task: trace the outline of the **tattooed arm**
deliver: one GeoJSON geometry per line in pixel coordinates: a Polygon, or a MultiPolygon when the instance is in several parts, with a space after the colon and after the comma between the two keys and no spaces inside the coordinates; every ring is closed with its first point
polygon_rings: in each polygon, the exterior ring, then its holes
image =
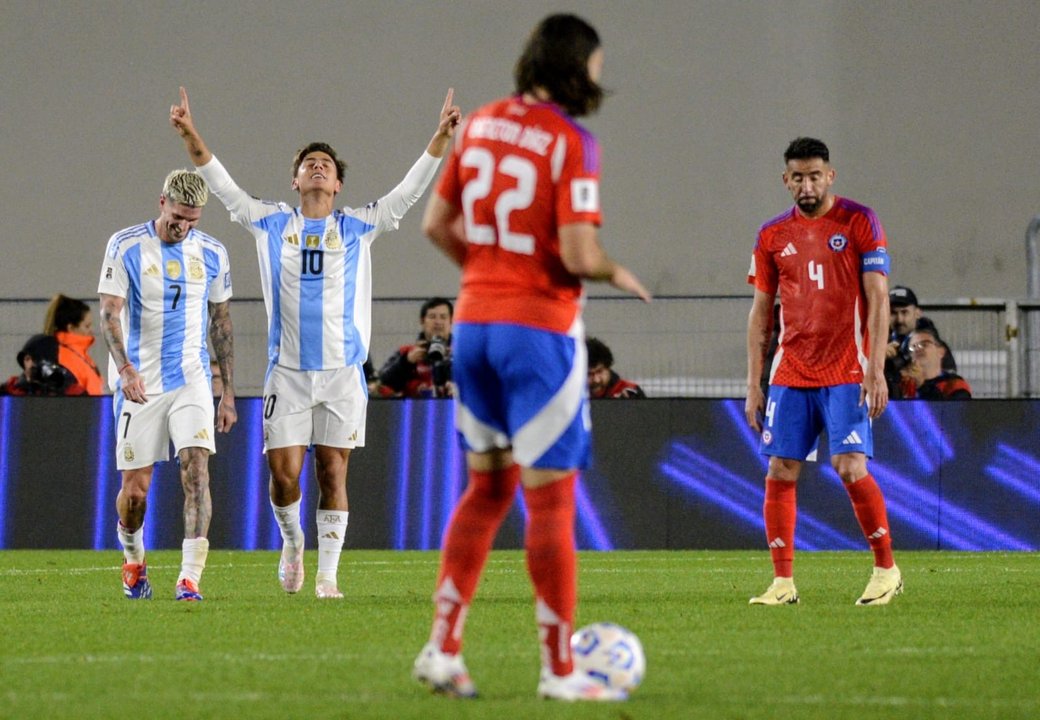
{"type": "Polygon", "coordinates": [[[233,340],[233,329],[230,311],[230,300],[219,303],[209,303],[210,322],[209,335],[213,353],[220,368],[223,381],[223,391],[217,411],[216,429],[221,432],[228,432],[238,419],[235,404],[233,340]]]}
{"type": "Polygon", "coordinates": [[[123,297],[101,293],[100,298],[101,322],[101,330],[111,356],[119,371],[120,389],[127,400],[142,404],[147,402],[146,391],[144,381],[130,361],[126,351],[120,319],[124,301],[123,297]]]}

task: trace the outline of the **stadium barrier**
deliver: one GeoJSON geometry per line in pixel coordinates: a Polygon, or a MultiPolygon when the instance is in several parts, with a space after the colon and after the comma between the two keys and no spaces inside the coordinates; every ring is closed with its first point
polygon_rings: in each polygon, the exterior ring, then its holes
{"type": "MultiPolygon", "coordinates": [[[[579,486],[577,536],[583,549],[764,549],[761,509],[766,461],[757,452],[757,437],[746,427],[741,400],[651,399],[593,402],[593,461],[579,486]]],[[[1036,441],[1040,418],[1040,400],[894,403],[874,425],[877,456],[870,467],[886,495],[893,536],[898,549],[1019,551],[1040,549],[1040,450],[1036,441]]],[[[115,502],[120,480],[114,464],[112,401],[104,398],[0,398],[0,548],[117,548],[115,502]]],[[[454,403],[444,400],[391,400],[370,403],[366,446],[352,454],[350,465],[350,521],[345,548],[436,549],[448,517],[465,483],[464,458],[453,431],[454,403]]],[[[214,514],[209,537],[214,548],[277,549],[281,542],[268,502],[268,476],[261,448],[261,400],[252,397],[238,401],[239,422],[229,435],[219,435],[210,467],[214,514]]],[[[797,545],[801,550],[842,550],[866,547],[841,484],[823,452],[824,462],[808,465],[800,482],[797,545]]],[[[147,548],[179,548],[181,543],[183,501],[176,462],[159,464],[150,493],[145,528],[147,548]]],[[[309,454],[303,477],[303,523],[309,547],[314,548],[316,493],[309,454]]],[[[522,547],[523,506],[519,499],[495,543],[500,548],[522,547]]]]}
{"type": "MultiPolygon", "coordinates": [[[[651,306],[627,297],[589,297],[585,312],[586,334],[603,339],[613,350],[616,367],[623,376],[638,382],[651,397],[735,398],[744,396],[746,357],[746,321],[751,299],[748,295],[725,296],[669,296],[656,298],[651,306]]],[[[962,299],[930,303],[923,306],[952,348],[960,371],[979,398],[1040,398],[1040,301],[962,299]]],[[[240,396],[261,395],[267,360],[265,311],[261,299],[232,299],[232,315],[235,331],[236,388],[240,396]]],[[[371,358],[376,370],[399,346],[413,342],[418,328],[418,311],[425,298],[388,298],[374,301],[371,358]]],[[[10,374],[16,374],[15,356],[28,337],[41,330],[47,299],[0,300],[0,359],[10,374]]],[[[91,352],[100,368],[108,366],[104,342],[99,338],[91,352]]]]}

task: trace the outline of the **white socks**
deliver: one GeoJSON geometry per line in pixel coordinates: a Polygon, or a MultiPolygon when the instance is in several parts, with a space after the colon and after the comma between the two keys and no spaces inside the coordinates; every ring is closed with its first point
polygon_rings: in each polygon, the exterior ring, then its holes
{"type": "Polygon", "coordinates": [[[204,537],[190,539],[184,539],[182,545],[182,561],[180,574],[178,580],[189,579],[198,585],[205,566],[209,547],[208,539],[204,537]]]}
{"type": "Polygon", "coordinates": [[[348,522],[348,511],[342,510],[331,510],[317,509],[316,514],[316,520],[318,539],[318,566],[316,582],[320,583],[325,582],[336,585],[338,567],[348,522]]]}
{"type": "Polygon", "coordinates": [[[272,501],[271,506],[278,524],[284,544],[289,551],[297,551],[303,549],[305,542],[305,538],[300,521],[300,498],[286,507],[277,506],[272,501]]]}
{"type": "Polygon", "coordinates": [[[124,551],[124,555],[127,563],[134,564],[142,564],[145,560],[145,553],[143,533],[143,522],[141,527],[134,531],[128,530],[121,522],[117,521],[117,534],[124,551]]]}

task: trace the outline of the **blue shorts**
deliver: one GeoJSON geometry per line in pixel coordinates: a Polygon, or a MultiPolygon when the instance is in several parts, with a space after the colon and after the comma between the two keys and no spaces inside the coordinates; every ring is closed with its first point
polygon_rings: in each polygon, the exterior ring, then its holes
{"type": "Polygon", "coordinates": [[[859,405],[860,384],[846,384],[837,386],[814,388],[800,388],[770,385],[766,405],[765,420],[760,443],[760,452],[765,455],[802,460],[814,449],[821,431],[827,429],[830,454],[862,453],[869,457],[873,455],[872,431],[866,403],[859,405]]]}
{"type": "Polygon", "coordinates": [[[587,356],[583,329],[579,321],[570,334],[564,334],[510,324],[455,323],[452,342],[453,374],[457,398],[456,425],[467,449],[476,452],[510,448],[517,463],[525,467],[566,470],[586,468],[590,459],[591,423],[587,393],[587,356]]]}

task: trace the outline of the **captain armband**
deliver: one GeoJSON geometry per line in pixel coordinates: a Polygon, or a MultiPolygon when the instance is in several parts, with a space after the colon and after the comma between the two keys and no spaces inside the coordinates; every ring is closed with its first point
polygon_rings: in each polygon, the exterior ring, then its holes
{"type": "Polygon", "coordinates": [[[861,256],[861,272],[882,272],[889,275],[890,263],[890,256],[883,247],[879,249],[865,253],[861,256]]]}

